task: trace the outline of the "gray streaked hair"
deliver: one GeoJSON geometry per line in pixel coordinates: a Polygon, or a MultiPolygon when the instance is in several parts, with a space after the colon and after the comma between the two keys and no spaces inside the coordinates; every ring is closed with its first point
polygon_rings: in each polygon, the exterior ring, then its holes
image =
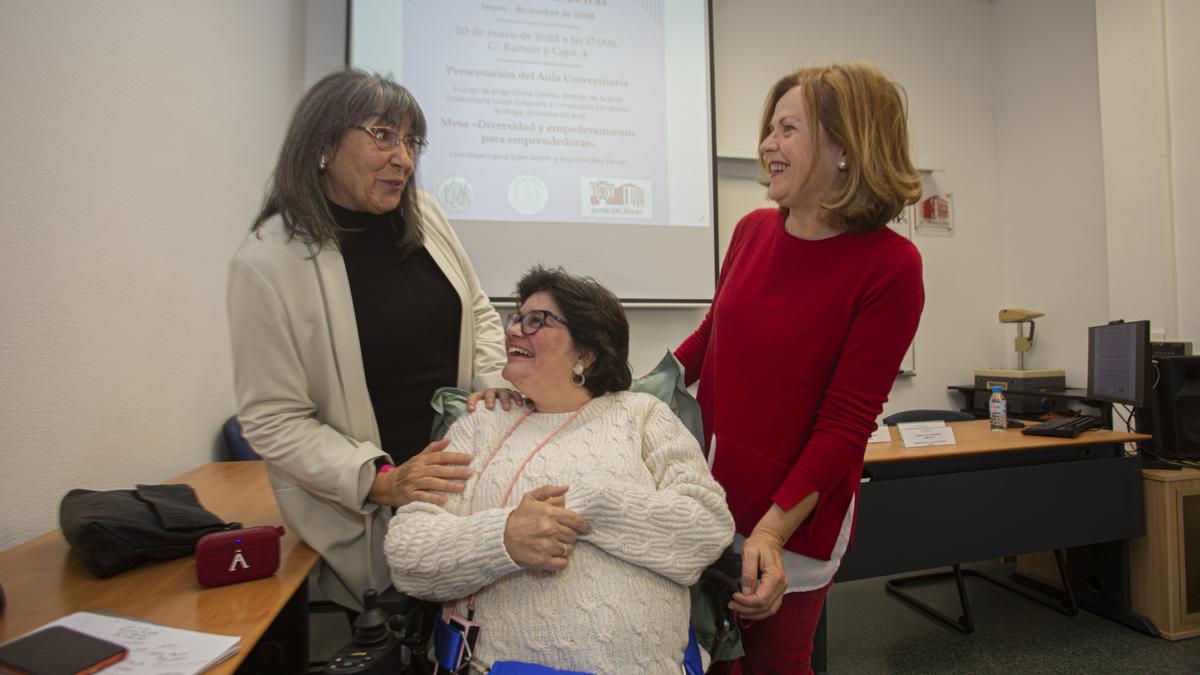
{"type": "MultiPolygon", "coordinates": [[[[264,222],[276,214],[280,215],[288,235],[320,249],[325,246],[340,246],[340,232],[326,201],[319,164],[322,153],[336,147],[343,131],[376,116],[394,125],[409,124],[410,134],[424,136],[427,130],[424,114],[410,92],[390,77],[354,69],[349,69],[325,76],[310,88],[300,102],[291,120],[259,214],[250,229],[257,232],[264,222]]],[[[414,183],[417,158],[413,157],[414,173],[405,185],[396,214],[402,218],[402,223],[394,222],[399,237],[398,246],[402,251],[410,251],[423,243],[419,205],[414,183]]]]}

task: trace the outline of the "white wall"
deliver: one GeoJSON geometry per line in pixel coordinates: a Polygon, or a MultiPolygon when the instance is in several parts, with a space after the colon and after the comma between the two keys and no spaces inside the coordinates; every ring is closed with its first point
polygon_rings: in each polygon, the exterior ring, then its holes
{"type": "MultiPolygon", "coordinates": [[[[1106,253],[1103,156],[1101,147],[1094,2],[1090,0],[1004,0],[993,4],[997,171],[996,225],[1003,230],[1004,304],[1045,312],[1046,316],[1037,320],[1033,350],[1026,354],[1025,368],[1065,368],[1070,386],[1086,386],[1086,327],[1108,322],[1108,269],[1106,253]]],[[[990,329],[1004,331],[1006,364],[1015,368],[1017,360],[1012,344],[1016,327],[992,325],[990,329]]]]}
{"type": "Polygon", "coordinates": [[[1176,334],[1178,326],[1175,265],[1172,249],[1174,236],[1170,198],[1170,140],[1167,113],[1161,0],[1097,0],[1096,6],[1105,180],[1110,303],[1110,312],[1115,318],[1150,319],[1154,333],[1176,334]]]}
{"type": "Polygon", "coordinates": [[[1169,94],[1168,109],[1170,137],[1172,215],[1173,219],[1178,321],[1176,332],[1171,338],[1186,339],[1200,344],[1200,192],[1197,188],[1200,184],[1200,42],[1195,38],[1200,25],[1200,4],[1192,0],[1168,0],[1164,3],[1165,49],[1164,63],[1169,94]]]}
{"type": "Polygon", "coordinates": [[[304,7],[282,0],[235,1],[127,0],[116,4],[42,0],[0,3],[0,230],[0,373],[4,373],[0,396],[0,549],[57,526],[57,501],[71,488],[113,489],[164,480],[212,459],[219,425],[234,409],[224,302],[225,268],[260,202],[265,182],[302,83],[304,7]]]}
{"type": "Polygon", "coordinates": [[[1190,0],[1096,0],[1101,112],[1106,192],[1110,311],[1113,318],[1150,318],[1155,338],[1200,340],[1200,194],[1200,119],[1196,112],[1200,103],[1200,48],[1193,37],[1200,26],[1200,6],[1190,0]]]}

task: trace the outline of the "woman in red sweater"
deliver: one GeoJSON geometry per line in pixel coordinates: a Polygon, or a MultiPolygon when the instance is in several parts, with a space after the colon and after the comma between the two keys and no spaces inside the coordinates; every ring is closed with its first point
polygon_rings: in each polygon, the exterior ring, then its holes
{"type": "Polygon", "coordinates": [[[887,223],[920,196],[921,181],[909,157],[905,104],[899,86],[869,64],[852,64],[803,69],[778,81],[767,98],[761,127],[760,164],[768,178],[768,196],[779,208],[753,211],[738,224],[726,255],[712,306],[701,325],[676,351],[689,383],[697,379],[714,476],[724,486],[737,526],[743,559],[742,589],[731,606],[752,623],[742,632],[746,656],[737,664],[718,664],[717,672],[766,673],[809,672],[813,636],[825,596],[850,539],[866,443],[918,325],[924,299],[920,256],[911,242],[888,229],[887,223]]]}

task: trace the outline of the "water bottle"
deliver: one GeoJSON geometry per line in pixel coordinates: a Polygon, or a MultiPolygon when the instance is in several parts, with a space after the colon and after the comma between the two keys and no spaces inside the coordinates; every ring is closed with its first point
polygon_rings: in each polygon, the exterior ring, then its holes
{"type": "Polygon", "coordinates": [[[996,385],[991,387],[992,393],[989,400],[990,426],[992,431],[1005,431],[1007,427],[1007,406],[1006,401],[1003,395],[1001,386],[996,385]]]}

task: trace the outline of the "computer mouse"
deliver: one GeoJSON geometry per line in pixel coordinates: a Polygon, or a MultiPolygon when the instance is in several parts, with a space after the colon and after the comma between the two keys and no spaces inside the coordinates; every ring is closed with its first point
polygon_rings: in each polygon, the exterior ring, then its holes
{"type": "Polygon", "coordinates": [[[1023,429],[1026,425],[1022,422],[1018,420],[1009,419],[1007,422],[1007,429],[1023,429]]]}

